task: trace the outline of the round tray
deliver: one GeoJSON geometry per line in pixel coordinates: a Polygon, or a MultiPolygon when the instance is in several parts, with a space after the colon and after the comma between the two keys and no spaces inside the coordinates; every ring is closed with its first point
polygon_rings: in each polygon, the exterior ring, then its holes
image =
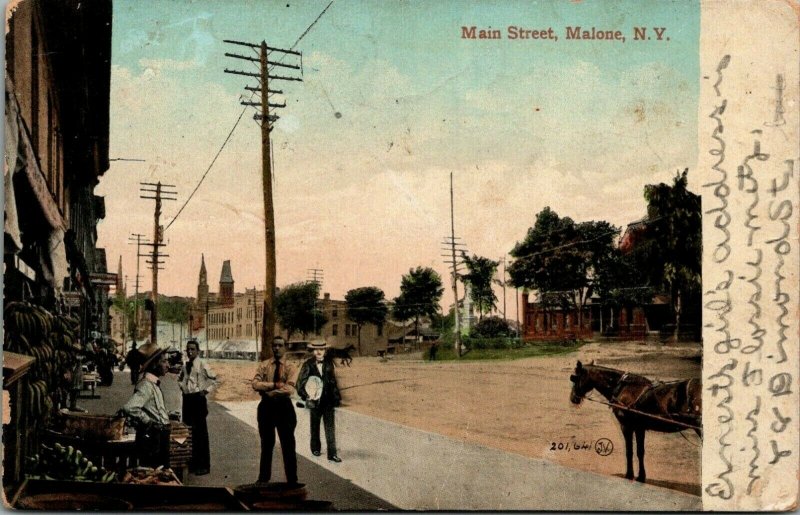
{"type": "Polygon", "coordinates": [[[50,494],[36,494],[21,498],[17,501],[16,508],[26,510],[61,511],[74,511],[78,510],[110,512],[117,511],[132,511],[132,505],[126,501],[117,498],[92,494],[70,493],[52,493],[50,494]]]}

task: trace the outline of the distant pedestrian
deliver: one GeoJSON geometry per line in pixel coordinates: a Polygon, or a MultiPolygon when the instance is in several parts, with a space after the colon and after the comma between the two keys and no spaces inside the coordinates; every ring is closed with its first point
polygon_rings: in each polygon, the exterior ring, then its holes
{"type": "Polygon", "coordinates": [[[338,463],[342,461],[337,452],[335,433],[335,408],[340,405],[341,397],[335,374],[333,361],[327,354],[328,347],[325,341],[310,343],[308,347],[313,351],[314,356],[303,363],[297,380],[298,392],[305,402],[310,414],[311,451],[314,456],[321,456],[320,420],[324,425],[327,455],[328,460],[338,463]]]}
{"type": "MultiPolygon", "coordinates": [[[[141,355],[137,348],[136,343],[137,342],[133,341],[131,350],[127,354],[125,360],[130,370],[130,379],[132,385],[136,385],[138,381],[139,375],[139,368],[141,364],[141,355]]],[[[150,344],[149,339],[144,346],[150,344]]]]}
{"type": "Polygon", "coordinates": [[[257,417],[261,446],[260,465],[258,483],[268,483],[271,478],[272,460],[276,430],[280,440],[287,484],[297,484],[297,469],[295,431],[297,421],[291,396],[295,390],[296,368],[284,358],[286,348],[284,339],[276,336],[272,343],[273,358],[259,363],[256,374],[252,382],[253,389],[261,394],[262,399],[258,406],[257,417]]]}
{"type": "Polygon", "coordinates": [[[439,341],[433,341],[429,351],[429,360],[433,361],[437,359],[437,355],[439,347],[438,342],[439,341]]]}
{"type": "Polygon", "coordinates": [[[156,467],[160,466],[169,467],[169,448],[170,426],[168,414],[160,384],[160,378],[166,374],[169,366],[165,351],[154,344],[149,342],[139,348],[142,376],[136,386],[133,394],[120,411],[127,417],[136,431],[136,444],[140,464],[144,466],[156,467]]]}
{"type": "Polygon", "coordinates": [[[188,469],[196,475],[204,475],[210,472],[210,455],[207,419],[208,410],[206,397],[217,385],[217,377],[211,370],[206,362],[198,357],[199,351],[199,343],[195,340],[189,340],[186,345],[186,351],[188,359],[182,366],[178,378],[178,383],[182,393],[182,419],[184,423],[192,428],[192,455],[188,469]]]}

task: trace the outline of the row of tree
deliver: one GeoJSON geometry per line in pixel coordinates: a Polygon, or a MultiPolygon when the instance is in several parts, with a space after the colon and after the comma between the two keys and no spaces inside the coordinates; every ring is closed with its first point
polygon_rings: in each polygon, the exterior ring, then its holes
{"type": "Polygon", "coordinates": [[[575,222],[570,217],[561,217],[547,206],[536,217],[535,225],[529,229],[524,240],[516,244],[510,253],[515,259],[508,269],[511,286],[539,292],[539,299],[545,306],[554,305],[575,309],[580,325],[587,301],[596,294],[602,304],[608,306],[640,306],[650,304],[656,293],[664,293],[670,298],[676,338],[680,328],[682,315],[686,310],[699,318],[700,300],[702,245],[702,223],[700,197],[687,189],[687,169],[675,176],[672,185],[663,183],[644,186],[644,197],[647,203],[647,216],[634,226],[627,249],[616,244],[620,229],[604,221],[575,222]]]}
{"type": "MultiPolygon", "coordinates": [[[[676,176],[672,184],[647,185],[644,190],[648,214],[641,222],[632,248],[622,250],[617,243],[621,229],[605,221],[577,222],[568,217],[561,217],[548,206],[538,213],[534,224],[510,252],[515,259],[508,269],[511,287],[537,291],[542,304],[574,309],[582,327],[585,308],[595,294],[605,306],[647,305],[656,293],[667,293],[672,302],[676,335],[679,329],[685,299],[690,299],[695,312],[701,280],[701,224],[700,197],[688,191],[686,170],[676,176]]],[[[381,288],[370,286],[351,289],[345,296],[347,317],[357,325],[359,353],[361,346],[361,329],[365,324],[383,325],[389,315],[396,321],[413,320],[418,335],[421,318],[435,320],[441,317],[439,304],[444,291],[441,276],[430,267],[415,267],[401,278],[400,295],[388,302],[381,288]]],[[[291,336],[298,332],[306,334],[322,327],[329,319],[317,302],[320,292],[318,283],[306,282],[289,285],[280,290],[276,298],[276,310],[279,323],[291,336]]],[[[499,262],[485,257],[461,253],[466,272],[458,278],[469,287],[469,295],[480,318],[496,309],[497,299],[493,286],[503,284],[495,278],[499,262]]]]}
{"type": "MultiPolygon", "coordinates": [[[[366,286],[349,290],[345,295],[346,311],[347,317],[357,326],[358,352],[361,353],[361,330],[367,324],[382,326],[389,316],[398,321],[414,320],[418,332],[420,318],[425,317],[432,317],[439,313],[439,302],[444,291],[441,278],[435,270],[427,267],[417,267],[401,278],[400,295],[388,303],[384,291],[374,286],[366,286]]],[[[314,332],[328,322],[328,315],[323,312],[318,301],[320,290],[319,283],[311,281],[291,284],[281,289],[276,296],[276,316],[281,327],[286,330],[290,339],[298,332],[304,335],[314,332]]]]}

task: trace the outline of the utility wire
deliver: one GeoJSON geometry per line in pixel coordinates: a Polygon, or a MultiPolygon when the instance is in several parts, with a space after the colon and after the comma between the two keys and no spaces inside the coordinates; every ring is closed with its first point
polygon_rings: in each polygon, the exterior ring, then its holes
{"type": "Polygon", "coordinates": [[[201,185],[212,168],[217,159],[225,147],[242,118],[246,110],[246,106],[240,114],[226,138],[209,165],[207,169],[194,189],[177,213],[164,229],[165,232],[177,219],[201,185]]]}
{"type": "MultiPolygon", "coordinates": [[[[203,175],[197,185],[174,217],[164,229],[165,232],[177,219],[192,198],[211,170],[217,159],[229,141],[247,109],[247,105],[239,115],[234,125],[214,157],[203,175]]],[[[298,38],[289,50],[293,50],[299,43],[310,31],[313,27],[331,6],[334,0],[331,1],[316,18],[298,38]]],[[[251,100],[255,93],[254,91],[251,95],[251,100]]],[[[281,59],[286,58],[284,54],[281,59]]]]}

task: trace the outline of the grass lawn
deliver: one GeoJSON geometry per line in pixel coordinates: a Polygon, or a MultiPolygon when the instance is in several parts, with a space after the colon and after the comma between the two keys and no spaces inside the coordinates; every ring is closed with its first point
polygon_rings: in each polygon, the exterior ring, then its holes
{"type": "MultiPolygon", "coordinates": [[[[454,360],[458,359],[465,360],[517,359],[530,357],[555,355],[569,353],[583,346],[587,342],[579,341],[572,342],[551,342],[531,343],[519,348],[507,349],[474,349],[470,350],[459,358],[457,358],[451,344],[440,344],[436,359],[437,361],[454,360]]],[[[428,360],[428,352],[423,352],[423,359],[428,360]]]]}

